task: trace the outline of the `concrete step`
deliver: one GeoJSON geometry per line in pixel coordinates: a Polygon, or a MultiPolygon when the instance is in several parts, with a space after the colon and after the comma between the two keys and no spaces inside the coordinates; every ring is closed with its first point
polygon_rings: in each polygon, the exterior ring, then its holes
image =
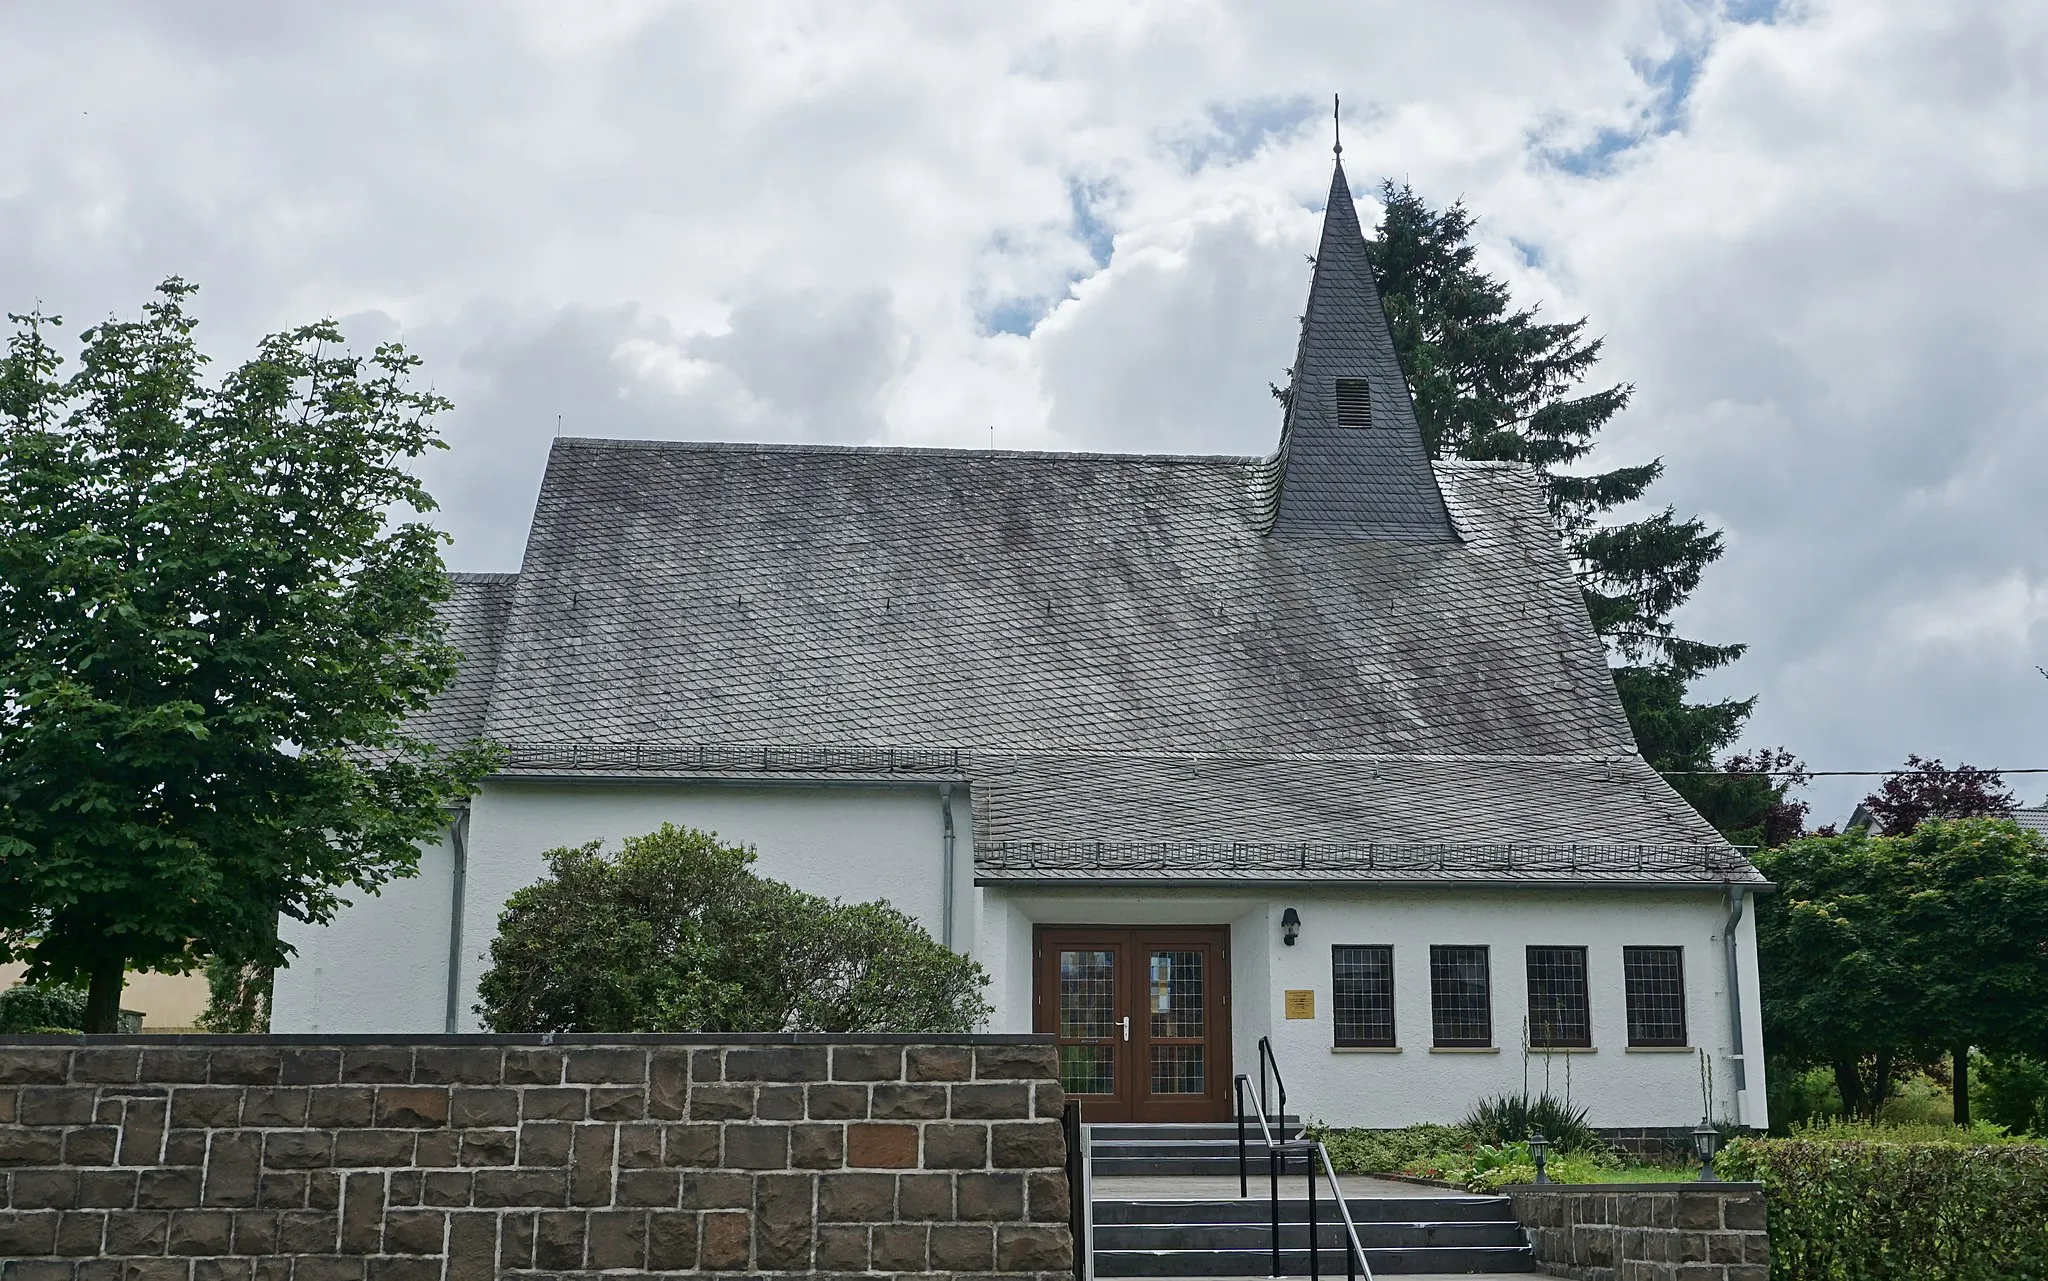
{"type": "MultiPolygon", "coordinates": [[[[1161,1277],[1266,1276],[1272,1273],[1272,1258],[1268,1249],[1198,1250],[1096,1250],[1096,1275],[1104,1277],[1161,1277]]],[[[1532,1254],[1526,1247],[1463,1247],[1408,1249],[1366,1249],[1367,1262],[1375,1275],[1502,1273],[1535,1273],[1538,1269],[1532,1254]]],[[[1281,1275],[1306,1276],[1310,1269],[1307,1249],[1282,1249],[1280,1261],[1281,1275]]],[[[1324,1249],[1317,1252],[1322,1276],[1329,1278],[1345,1276],[1346,1263],[1343,1249],[1324,1249]]]]}
{"type": "MultiPolygon", "coordinates": [[[[1235,1143],[1237,1128],[1234,1120],[1221,1122],[1163,1124],[1142,1123],[1103,1123],[1091,1124],[1090,1130],[1095,1140],[1114,1142],[1137,1140],[1228,1140],[1235,1143]]],[[[1301,1127],[1301,1118],[1291,1115],[1284,1118],[1267,1118],[1277,1136],[1283,1126],[1289,1138],[1298,1135],[1301,1127]]],[[[1245,1127],[1248,1138],[1256,1138],[1259,1132],[1256,1121],[1248,1119],[1245,1127]]]]}
{"type": "MultiPolygon", "coordinates": [[[[1094,1232],[1097,1250],[1270,1250],[1271,1228],[1266,1224],[1147,1224],[1119,1225],[1098,1223],[1094,1232]]],[[[1360,1243],[1367,1249],[1434,1249],[1460,1247],[1520,1247],[1526,1244],[1520,1226],[1512,1222],[1374,1222],[1357,1224],[1360,1243]]],[[[1316,1241],[1325,1248],[1341,1250],[1346,1239],[1342,1223],[1325,1220],[1317,1224],[1316,1241]]],[[[1282,1249],[1305,1250],[1309,1240],[1307,1223],[1282,1223],[1280,1233],[1282,1249]]]]}
{"type": "MultiPolygon", "coordinates": [[[[1098,1224],[1267,1224],[1271,1203],[1255,1194],[1251,1198],[1198,1200],[1096,1199],[1093,1220],[1098,1224]]],[[[1462,1222],[1515,1223],[1511,1203],[1507,1197],[1451,1194],[1439,1196],[1392,1197],[1382,1196],[1347,1197],[1347,1205],[1355,1223],[1462,1222]]],[[[1280,1210],[1283,1223],[1306,1223],[1307,1200],[1299,1195],[1281,1199],[1280,1210]]],[[[1320,1218],[1336,1218],[1334,1202],[1324,1197],[1318,1201],[1320,1218]]]]}
{"type": "MultiPolygon", "coordinates": [[[[1226,1155],[1142,1155],[1092,1156],[1091,1163],[1096,1177],[1138,1176],[1202,1176],[1207,1175],[1236,1177],[1239,1169],[1236,1150],[1233,1146],[1226,1155]]],[[[1308,1169],[1306,1157],[1281,1158],[1282,1175],[1300,1178],[1308,1169]]],[[[1252,1179],[1269,1178],[1266,1154],[1261,1150],[1250,1155],[1249,1169],[1252,1179]]]]}

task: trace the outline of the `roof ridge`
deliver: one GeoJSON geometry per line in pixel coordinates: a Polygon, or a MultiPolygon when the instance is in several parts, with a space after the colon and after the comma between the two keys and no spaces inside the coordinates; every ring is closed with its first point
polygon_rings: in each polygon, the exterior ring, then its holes
{"type": "Polygon", "coordinates": [[[1026,460],[1071,460],[1184,464],[1216,464],[1255,465],[1263,460],[1257,456],[1221,454],[1171,454],[1112,451],[1005,450],[939,446],[861,445],[791,442],[732,442],[563,436],[555,439],[554,448],[631,449],[697,452],[770,453],[1006,458],[1026,460]]]}

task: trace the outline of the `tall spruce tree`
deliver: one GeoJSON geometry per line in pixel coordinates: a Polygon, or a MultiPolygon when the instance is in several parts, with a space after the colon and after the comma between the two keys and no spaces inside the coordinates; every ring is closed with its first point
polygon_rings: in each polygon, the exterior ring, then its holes
{"type": "MultiPolygon", "coordinates": [[[[1594,626],[1608,648],[1616,685],[1646,761],[1665,771],[1712,770],[1716,753],[1737,736],[1755,699],[1689,703],[1685,693],[1695,677],[1739,658],[1745,646],[1712,644],[1679,636],[1670,618],[1723,550],[1721,535],[1696,518],[1682,519],[1669,507],[1632,521],[1603,521],[1606,512],[1641,498],[1664,471],[1661,459],[1591,474],[1566,470],[1589,454],[1599,432],[1631,400],[1632,386],[1584,387],[1599,357],[1603,340],[1586,334],[1587,320],[1541,323],[1535,308],[1517,308],[1505,283],[1475,268],[1474,218],[1460,202],[1434,210],[1409,187],[1382,183],[1383,216],[1368,250],[1431,456],[1530,463],[1544,476],[1551,512],[1575,564],[1594,626]]],[[[1679,775],[1672,780],[1686,794],[1715,783],[1679,775]]]]}

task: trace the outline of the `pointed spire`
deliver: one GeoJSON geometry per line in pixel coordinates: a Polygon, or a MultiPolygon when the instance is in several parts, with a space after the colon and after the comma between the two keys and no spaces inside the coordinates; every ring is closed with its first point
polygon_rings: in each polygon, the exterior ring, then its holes
{"type": "Polygon", "coordinates": [[[1335,165],[1279,449],[1274,461],[1270,529],[1276,535],[1314,535],[1411,542],[1458,542],[1437,484],[1374,280],[1358,216],[1340,158],[1335,165]]]}

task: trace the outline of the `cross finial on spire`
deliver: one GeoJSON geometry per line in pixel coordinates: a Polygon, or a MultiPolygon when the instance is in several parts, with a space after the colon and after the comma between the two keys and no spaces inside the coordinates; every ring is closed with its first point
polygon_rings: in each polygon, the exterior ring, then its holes
{"type": "Polygon", "coordinates": [[[1341,102],[1340,95],[1333,93],[1333,131],[1334,137],[1333,154],[1340,158],[1342,153],[1341,136],[1341,102]]]}

